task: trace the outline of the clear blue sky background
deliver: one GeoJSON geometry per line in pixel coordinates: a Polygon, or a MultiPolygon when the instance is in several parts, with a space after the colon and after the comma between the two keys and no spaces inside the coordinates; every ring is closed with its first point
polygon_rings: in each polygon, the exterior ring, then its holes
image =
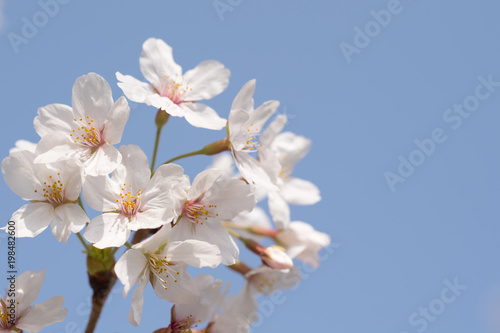
{"type": "MultiPolygon", "coordinates": [[[[142,78],[138,62],[142,43],[149,37],[162,38],[173,47],[175,60],[188,70],[205,59],[218,59],[233,72],[228,89],[208,103],[226,118],[234,95],[247,80],[257,78],[256,104],[273,98],[281,101],[280,111],[291,116],[286,129],[313,139],[313,150],[296,168],[295,175],[312,181],[321,188],[323,200],[313,207],[292,207],[292,219],[306,221],[330,235],[333,242],[340,245],[316,271],[310,272],[298,288],[284,293],[285,301],[264,313],[262,324],[253,332],[302,332],[325,331],[339,333],[414,333],[428,324],[424,332],[500,332],[487,323],[487,315],[495,311],[500,317],[500,150],[500,87],[496,88],[456,130],[443,117],[455,103],[471,102],[481,76],[500,82],[500,6],[498,1],[419,1],[403,0],[394,8],[389,0],[277,1],[220,0],[232,8],[219,16],[211,1],[70,1],[15,53],[7,35],[11,32],[22,36],[23,19],[30,21],[42,9],[36,0],[4,1],[4,25],[0,37],[0,88],[2,120],[0,155],[3,159],[17,139],[39,140],[31,124],[38,107],[53,103],[71,104],[71,88],[77,77],[92,71],[104,76],[112,86],[115,100],[122,95],[114,75],[116,71],[142,78]],[[391,192],[384,175],[387,171],[398,174],[399,157],[418,159],[416,140],[428,139],[437,127],[448,139],[436,145],[434,152],[391,192]],[[339,44],[355,45],[355,29],[378,29],[370,12],[389,8],[398,13],[380,31],[372,30],[370,43],[351,55],[349,64],[339,44]],[[441,303],[442,291],[455,280],[468,287],[449,304],[441,303]],[[420,308],[431,306],[440,314],[428,320],[418,316],[419,324],[411,326],[409,317],[420,308]]],[[[38,303],[55,295],[63,295],[70,311],[65,322],[43,330],[50,333],[76,333],[85,330],[90,292],[85,271],[85,259],[75,235],[64,245],[57,242],[48,230],[34,239],[19,239],[17,260],[20,271],[46,269],[46,279],[38,303]]],[[[136,329],[126,321],[131,299],[122,300],[120,285],[115,289],[98,326],[98,332],[150,332],[168,324],[169,304],[155,299],[151,288],[147,288],[142,325],[136,329]]],[[[158,160],[162,161],[223,137],[225,133],[193,128],[181,119],[173,118],[165,129],[158,160]]],[[[154,108],[134,104],[122,143],[140,145],[151,157],[154,135],[154,108]]],[[[3,225],[23,202],[1,181],[1,219],[3,225]]],[[[195,157],[180,162],[192,178],[211,162],[207,157],[195,157]]],[[[215,275],[240,287],[242,279],[221,267],[215,275]]],[[[6,267],[6,237],[2,237],[0,265],[6,267]]]]}

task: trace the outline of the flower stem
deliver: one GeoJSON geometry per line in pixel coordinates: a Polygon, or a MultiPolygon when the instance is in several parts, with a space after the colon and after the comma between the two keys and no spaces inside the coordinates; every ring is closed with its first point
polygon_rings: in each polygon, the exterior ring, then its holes
{"type": "Polygon", "coordinates": [[[76,234],[78,238],[83,245],[86,251],[88,252],[89,248],[87,243],[85,241],[82,236],[78,231],[76,234]]]}
{"type": "Polygon", "coordinates": [[[230,149],[230,143],[228,138],[227,137],[225,138],[217,141],[207,145],[201,149],[199,150],[184,154],[173,158],[163,163],[163,164],[167,164],[186,157],[198,155],[207,155],[209,156],[217,154],[230,149]]]}
{"type": "Polygon", "coordinates": [[[167,164],[175,161],[180,159],[192,156],[203,154],[203,151],[201,150],[197,150],[199,151],[196,151],[180,155],[169,160],[163,163],[163,164],[167,164]]]}
{"type": "Polygon", "coordinates": [[[167,122],[169,118],[169,114],[164,111],[160,109],[159,109],[156,116],[155,121],[157,128],[153,154],[151,162],[151,175],[152,173],[153,175],[156,162],[159,145],[160,138],[162,129],[167,122]]]}

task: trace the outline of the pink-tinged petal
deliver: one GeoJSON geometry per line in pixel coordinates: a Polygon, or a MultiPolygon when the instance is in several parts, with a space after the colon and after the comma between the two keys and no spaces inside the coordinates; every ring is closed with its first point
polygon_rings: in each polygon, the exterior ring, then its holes
{"type": "Polygon", "coordinates": [[[114,182],[106,176],[100,176],[96,177],[87,177],[83,187],[83,195],[86,203],[93,209],[100,212],[117,210],[118,206],[116,200],[121,192],[118,184],[114,182]]]}
{"type": "Polygon", "coordinates": [[[297,178],[291,178],[284,182],[281,188],[281,194],[284,199],[289,203],[297,205],[311,205],[316,203],[321,200],[320,192],[316,185],[308,181],[297,178]]]}
{"type": "Polygon", "coordinates": [[[189,82],[189,86],[191,89],[186,92],[182,98],[186,101],[206,100],[218,95],[226,89],[229,83],[230,74],[230,70],[224,67],[222,63],[213,60],[209,60],[201,63],[193,69],[186,72],[184,76],[185,81],[189,82]]]}
{"type": "Polygon", "coordinates": [[[194,200],[199,198],[203,196],[214,184],[217,180],[221,177],[222,173],[219,169],[209,169],[204,171],[203,171],[196,176],[190,189],[187,198],[189,200],[194,200]]]}
{"type": "Polygon", "coordinates": [[[35,333],[48,326],[55,323],[64,321],[68,313],[68,309],[61,306],[64,304],[64,296],[55,296],[44,302],[33,306],[31,308],[26,315],[22,317],[16,325],[16,327],[25,331],[35,333]]]}
{"type": "Polygon", "coordinates": [[[71,159],[79,159],[78,153],[82,151],[82,148],[78,145],[71,141],[69,135],[58,133],[53,134],[44,136],[39,142],[36,149],[35,153],[36,157],[33,163],[42,163],[46,164],[71,159]]]}
{"type": "Polygon", "coordinates": [[[149,209],[142,212],[138,212],[135,217],[133,221],[129,223],[128,228],[133,231],[136,231],[140,229],[154,229],[160,227],[165,224],[170,222],[172,220],[164,218],[165,210],[164,208],[162,209],[149,209]]]}
{"type": "Polygon", "coordinates": [[[193,126],[203,128],[215,130],[219,130],[225,127],[227,120],[219,117],[215,110],[203,104],[197,103],[182,103],[181,105],[185,113],[185,117],[188,122],[193,126]]]}
{"type": "Polygon", "coordinates": [[[92,219],[84,234],[85,239],[94,244],[94,246],[100,249],[111,247],[120,247],[126,242],[130,234],[130,232],[127,226],[128,222],[128,219],[121,215],[116,213],[105,213],[92,219]]]}
{"type": "Polygon", "coordinates": [[[42,137],[48,135],[52,135],[57,132],[66,133],[72,133],[72,126],[74,122],[74,118],[72,108],[69,106],[61,104],[51,104],[46,106],[45,106],[38,109],[38,116],[34,120],[34,127],[37,133],[42,137]]]}
{"type": "Polygon", "coordinates": [[[144,301],[143,296],[144,290],[148,282],[147,277],[143,277],[140,281],[139,285],[135,290],[132,297],[131,306],[128,316],[128,320],[132,325],[137,326],[141,323],[140,319],[142,314],[143,305],[144,301]]]}
{"type": "Polygon", "coordinates": [[[115,102],[113,106],[109,112],[107,117],[104,123],[104,136],[107,142],[111,144],[117,144],[121,141],[122,135],[130,113],[130,108],[124,96],[122,96],[115,102]]]}
{"type": "Polygon", "coordinates": [[[32,203],[23,206],[12,215],[11,220],[12,221],[16,222],[16,237],[34,237],[44,231],[52,221],[54,216],[54,207],[48,203],[32,203]]]}
{"type": "Polygon", "coordinates": [[[235,163],[244,179],[250,183],[253,183],[266,189],[275,191],[279,190],[278,186],[274,183],[276,183],[271,176],[267,173],[259,162],[249,154],[244,152],[236,151],[232,150],[233,157],[235,161],[235,163]]]}
{"type": "Polygon", "coordinates": [[[199,268],[204,267],[216,268],[221,262],[221,254],[219,248],[215,245],[206,242],[195,240],[187,240],[180,242],[172,242],[168,244],[166,251],[166,256],[176,263],[182,263],[199,268]]]}
{"type": "Polygon", "coordinates": [[[73,87],[72,98],[72,104],[75,118],[85,118],[88,116],[96,122],[100,127],[104,122],[109,111],[112,107],[114,103],[113,101],[111,88],[104,78],[94,73],[90,73],[77,78],[73,87]]]}
{"type": "Polygon", "coordinates": [[[160,85],[165,75],[169,76],[173,76],[176,74],[180,76],[182,75],[182,67],[175,63],[173,56],[172,48],[163,41],[162,39],[150,38],[144,42],[142,52],[140,58],[140,68],[143,75],[153,86],[160,85]]]}
{"type": "Polygon", "coordinates": [[[24,314],[31,304],[35,301],[39,294],[45,277],[45,269],[43,269],[37,273],[33,271],[26,271],[17,277],[16,283],[16,287],[18,296],[16,300],[20,303],[17,308],[18,314],[24,314]]]}
{"type": "Polygon", "coordinates": [[[174,276],[176,277],[171,276],[167,279],[168,283],[164,284],[155,276],[151,277],[153,287],[157,296],[162,299],[172,303],[181,304],[188,304],[196,302],[199,296],[199,292],[198,288],[191,277],[186,270],[187,265],[173,265],[168,267],[179,273],[174,276]]]}
{"type": "Polygon", "coordinates": [[[33,162],[35,155],[28,151],[19,151],[11,154],[2,161],[1,167],[5,182],[11,189],[15,193],[25,200],[43,200],[44,198],[41,193],[34,193],[35,189],[41,187],[40,183],[36,176],[35,170],[36,166],[33,162]]]}
{"type": "MultiPolygon", "coordinates": [[[[250,120],[249,120],[258,131],[261,131],[267,121],[276,111],[280,104],[278,101],[266,101],[260,106],[252,112],[250,114],[250,120]]],[[[284,118],[286,124],[286,115],[279,115],[278,117],[284,118]]],[[[283,122],[283,119],[279,119],[279,123],[283,122]]],[[[278,132],[282,130],[280,129],[278,132]]]]}
{"type": "Polygon", "coordinates": [[[53,220],[51,224],[52,231],[54,235],[60,242],[65,243],[72,232],[75,233],[81,231],[86,224],[89,220],[88,216],[78,204],[66,204],[58,206],[55,210],[55,215],[53,220]]]}
{"type": "Polygon", "coordinates": [[[145,101],[146,104],[151,105],[157,108],[161,109],[165,111],[169,114],[173,116],[180,117],[184,117],[185,115],[185,110],[178,105],[174,103],[167,97],[163,97],[156,93],[156,94],[148,96],[145,101]]]}
{"type": "Polygon", "coordinates": [[[132,189],[137,190],[139,189],[144,190],[147,186],[150,180],[151,174],[147,157],[140,147],[136,145],[124,145],[120,147],[119,151],[122,157],[121,165],[117,167],[113,173],[112,178],[115,181],[120,184],[124,183],[128,184],[126,186],[132,185],[132,189]]]}
{"type": "Polygon", "coordinates": [[[154,90],[150,84],[140,81],[133,77],[129,75],[123,75],[117,71],[116,78],[120,81],[117,85],[120,87],[127,98],[132,101],[140,103],[145,103],[148,97],[152,95],[157,94],[154,90]]]}
{"type": "Polygon", "coordinates": [[[122,160],[122,156],[117,149],[113,146],[107,143],[99,147],[84,163],[84,171],[86,176],[97,176],[106,175],[114,171],[118,167],[122,160]]]}
{"type": "Polygon", "coordinates": [[[146,256],[140,251],[134,249],[130,249],[125,252],[116,263],[114,267],[117,276],[120,280],[124,286],[123,295],[125,298],[133,285],[135,285],[144,274],[148,263],[146,256]]]}
{"type": "Polygon", "coordinates": [[[231,106],[231,110],[242,109],[248,111],[253,111],[254,105],[253,97],[255,89],[256,80],[254,79],[247,82],[241,89],[235,98],[231,106]]]}
{"type": "Polygon", "coordinates": [[[239,151],[243,149],[246,144],[249,135],[247,123],[250,118],[250,116],[248,112],[242,109],[230,110],[228,123],[229,137],[231,143],[234,149],[239,151]]]}
{"type": "Polygon", "coordinates": [[[10,149],[9,152],[9,154],[11,154],[15,152],[24,151],[28,151],[34,154],[36,149],[37,144],[31,142],[26,140],[24,140],[20,139],[22,140],[17,140],[15,143],[15,147],[10,149]]]}
{"type": "Polygon", "coordinates": [[[290,210],[287,202],[283,199],[279,193],[272,191],[268,192],[268,204],[270,213],[275,224],[278,229],[287,229],[290,222],[290,210]]]}
{"type": "Polygon", "coordinates": [[[237,179],[231,179],[229,180],[224,180],[218,181],[214,189],[210,194],[206,196],[206,201],[213,205],[217,206],[216,212],[218,213],[218,219],[230,220],[239,214],[246,211],[247,212],[251,211],[256,206],[256,200],[253,191],[253,187],[244,181],[237,179]]]}

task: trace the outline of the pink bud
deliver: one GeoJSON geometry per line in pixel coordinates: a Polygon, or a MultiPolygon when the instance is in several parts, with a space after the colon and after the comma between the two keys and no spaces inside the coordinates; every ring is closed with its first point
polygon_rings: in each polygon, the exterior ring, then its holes
{"type": "Polygon", "coordinates": [[[273,245],[267,248],[262,252],[261,257],[262,260],[265,265],[274,269],[288,269],[293,267],[293,262],[291,258],[287,255],[283,248],[273,245]]]}

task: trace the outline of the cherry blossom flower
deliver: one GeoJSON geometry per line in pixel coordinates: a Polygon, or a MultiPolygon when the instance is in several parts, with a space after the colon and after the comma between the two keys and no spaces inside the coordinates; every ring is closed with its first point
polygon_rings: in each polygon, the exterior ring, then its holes
{"type": "Polygon", "coordinates": [[[289,204],[304,205],[310,205],[319,202],[321,198],[319,189],[311,182],[291,176],[295,164],[306,155],[309,150],[311,145],[311,141],[305,137],[296,135],[290,132],[279,133],[275,131],[271,131],[265,134],[263,140],[266,144],[266,148],[261,151],[260,155],[261,163],[268,172],[277,174],[279,190],[269,190],[267,194],[268,196],[268,204],[271,215],[278,228],[286,229],[290,221],[290,211],[289,204]],[[279,169],[275,168],[276,162],[280,165],[279,169]]]}
{"type": "Polygon", "coordinates": [[[120,143],[124,128],[129,116],[130,109],[125,98],[121,97],[114,104],[110,87],[103,77],[93,73],[81,76],[77,79],[73,87],[72,103],[73,108],[60,104],[53,104],[40,108],[34,122],[35,129],[41,138],[36,151],[38,155],[34,163],[50,163],[61,160],[75,159],[81,162],[84,167],[85,174],[92,176],[106,175],[110,173],[117,167],[121,160],[121,155],[113,145],[120,143]]]}
{"type": "Polygon", "coordinates": [[[256,203],[251,186],[239,179],[227,179],[222,177],[223,171],[216,169],[207,169],[196,176],[191,187],[186,186],[184,190],[173,193],[178,203],[176,214],[178,218],[172,231],[171,240],[195,239],[217,245],[222,253],[222,263],[226,265],[233,265],[239,254],[239,249],[221,222],[223,220],[229,220],[245,211],[251,211],[256,203]]]}
{"type": "Polygon", "coordinates": [[[193,303],[197,301],[200,294],[198,287],[186,270],[189,265],[199,268],[204,267],[216,268],[221,263],[220,251],[215,245],[195,240],[170,242],[171,225],[164,225],[157,233],[126,251],[115,265],[115,272],[124,286],[123,294],[125,298],[132,286],[139,283],[133,294],[131,307],[128,317],[129,322],[137,327],[140,323],[143,304],[143,292],[150,279],[157,296],[172,303],[181,304],[193,303]]]}
{"type": "Polygon", "coordinates": [[[288,248],[296,247],[301,249],[296,256],[299,259],[314,267],[318,267],[319,265],[318,251],[326,247],[330,244],[330,236],[314,229],[310,224],[300,221],[295,221],[290,223],[288,230],[278,232],[275,238],[278,243],[288,248]]]}
{"type": "Polygon", "coordinates": [[[65,298],[61,296],[55,296],[44,302],[36,305],[31,305],[39,295],[45,276],[45,271],[44,269],[38,273],[31,271],[27,271],[18,276],[15,280],[15,298],[6,297],[4,300],[0,298],[0,333],[9,333],[23,331],[31,333],[35,333],[52,324],[63,321],[68,313],[68,309],[62,307],[65,298]]]}
{"type": "Polygon", "coordinates": [[[118,247],[126,243],[131,231],[142,229],[150,229],[157,228],[169,222],[174,215],[173,204],[170,194],[169,188],[175,185],[178,181],[183,179],[183,169],[175,164],[162,165],[157,170],[152,178],[146,155],[137,145],[120,146],[119,150],[123,158],[121,163],[116,169],[111,176],[88,177],[83,188],[84,197],[89,206],[96,210],[104,213],[92,219],[83,236],[97,248],[118,247]]]}
{"type": "Polygon", "coordinates": [[[236,332],[241,333],[249,333],[251,324],[258,318],[258,315],[254,313],[258,306],[254,296],[251,292],[247,284],[238,294],[224,300],[222,304],[223,309],[220,313],[216,313],[211,320],[207,331],[213,333],[232,333],[236,332]]]}
{"type": "Polygon", "coordinates": [[[72,160],[56,162],[49,165],[33,163],[36,156],[28,150],[19,150],[12,153],[2,161],[2,171],[6,183],[13,191],[23,199],[31,202],[18,209],[10,219],[16,223],[16,237],[35,237],[43,231],[50,225],[53,233],[58,241],[65,243],[72,232],[79,232],[89,220],[86,214],[77,203],[81,190],[81,168],[72,160]]]}
{"type": "Polygon", "coordinates": [[[169,328],[171,333],[177,333],[190,332],[191,329],[197,328],[211,317],[218,306],[224,300],[224,296],[222,293],[223,282],[219,280],[214,281],[214,278],[210,275],[204,274],[200,274],[193,279],[200,293],[200,294],[196,302],[188,304],[177,304],[172,307],[171,314],[171,322],[167,330],[167,332],[169,328]]]}
{"type": "MultiPolygon", "coordinates": [[[[279,105],[279,101],[267,101],[254,110],[254,105],[253,96],[255,88],[255,80],[251,80],[244,85],[234,100],[232,104],[227,126],[231,152],[233,156],[235,163],[241,174],[247,181],[263,187],[269,190],[278,190],[277,185],[278,178],[277,177],[280,167],[278,161],[270,160],[275,163],[264,168],[259,161],[248,153],[259,152],[262,142],[260,139],[265,124],[274,113],[279,105]]],[[[286,123],[286,115],[278,115],[276,119],[269,127],[274,131],[279,132],[286,123]]]]}
{"type": "Polygon", "coordinates": [[[142,82],[131,76],[117,72],[118,85],[129,99],[135,102],[148,104],[163,110],[173,116],[180,117],[185,117],[190,124],[197,127],[219,130],[225,126],[226,120],[219,117],[213,109],[196,101],[210,99],[225,90],[229,82],[230,71],[219,62],[212,60],[205,61],[183,75],[181,66],[175,63],[172,52],[172,48],[160,39],[150,38],[143,43],[143,49],[140,59],[140,67],[143,75],[150,83],[142,82]]]}

